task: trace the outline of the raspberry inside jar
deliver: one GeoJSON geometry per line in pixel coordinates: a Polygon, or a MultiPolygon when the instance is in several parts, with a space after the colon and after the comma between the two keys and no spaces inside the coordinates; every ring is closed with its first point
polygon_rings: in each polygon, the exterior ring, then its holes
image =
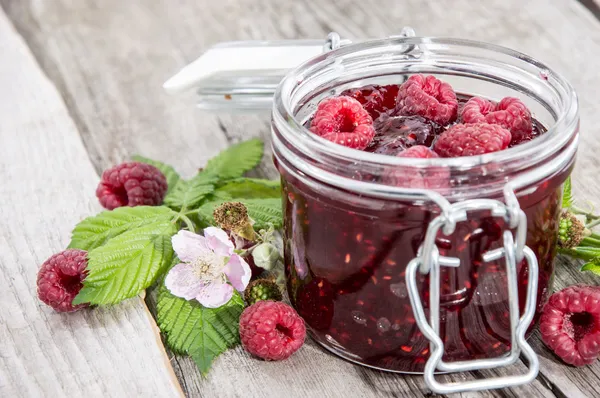
{"type": "MultiPolygon", "coordinates": [[[[286,277],[291,303],[305,320],[310,335],[325,348],[350,361],[384,370],[399,372],[422,372],[430,355],[430,343],[418,327],[408,295],[406,276],[407,264],[417,256],[431,221],[441,214],[440,207],[428,194],[440,195],[451,204],[472,199],[506,200],[503,191],[508,181],[520,182],[514,192],[527,218],[527,246],[535,253],[539,266],[537,313],[531,331],[551,290],[563,185],[573,166],[577,134],[577,106],[570,100],[571,87],[559,77],[531,81],[540,63],[510,51],[451,39],[399,39],[397,48],[386,41],[348,47],[298,68],[284,80],[278,90],[273,116],[274,159],[282,178],[286,277]],[[371,117],[375,135],[364,149],[323,138],[310,122],[322,102],[340,96],[356,100],[371,117]],[[428,49],[424,59],[403,52],[410,41],[418,49],[428,49]],[[334,58],[345,66],[342,75],[329,61],[334,58]],[[436,144],[450,128],[453,134],[439,148],[436,144]],[[456,65],[449,57],[448,52],[457,52],[456,65]],[[472,143],[468,150],[451,146],[472,143]],[[462,117],[465,106],[468,111],[467,121],[462,117]],[[486,137],[477,137],[478,127],[486,137]],[[370,60],[365,71],[365,58],[370,60]]],[[[440,268],[440,336],[444,344],[443,361],[450,362],[501,357],[509,353],[512,347],[506,264],[503,259],[485,262],[482,255],[503,246],[503,232],[511,229],[507,221],[484,210],[471,211],[448,237],[440,229],[435,242],[441,255],[458,258],[461,266],[440,268]]],[[[528,287],[528,262],[517,263],[519,309],[523,315],[528,287]]],[[[429,276],[417,273],[417,287],[427,315],[429,308],[429,276]]]]}

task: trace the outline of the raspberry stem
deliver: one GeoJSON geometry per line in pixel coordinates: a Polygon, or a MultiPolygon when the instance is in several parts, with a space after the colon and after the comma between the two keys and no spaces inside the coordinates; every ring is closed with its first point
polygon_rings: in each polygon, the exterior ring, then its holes
{"type": "Polygon", "coordinates": [[[600,216],[579,208],[573,205],[570,209],[571,212],[575,214],[583,215],[589,220],[596,220],[600,219],[600,216]]]}
{"type": "Polygon", "coordinates": [[[178,219],[182,220],[190,232],[196,232],[194,223],[184,214],[188,214],[186,213],[179,213],[177,217],[178,217],[178,219]]]}
{"type": "Polygon", "coordinates": [[[558,248],[558,252],[562,254],[568,255],[574,258],[590,261],[600,256],[600,248],[588,247],[583,247],[578,247],[573,248],[569,249],[563,248],[558,248]]]}
{"type": "Polygon", "coordinates": [[[597,219],[585,225],[586,228],[590,229],[598,225],[600,225],[600,219],[597,219]]]}

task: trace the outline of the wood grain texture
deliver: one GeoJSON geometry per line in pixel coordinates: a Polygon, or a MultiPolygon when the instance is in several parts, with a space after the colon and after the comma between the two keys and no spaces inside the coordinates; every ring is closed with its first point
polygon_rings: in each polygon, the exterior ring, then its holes
{"type": "Polygon", "coordinates": [[[116,307],[81,311],[73,314],[59,314],[37,300],[36,279],[38,267],[47,257],[65,247],[69,240],[70,228],[83,217],[99,210],[93,192],[98,180],[78,133],[57,90],[42,72],[19,35],[14,30],[4,13],[0,9],[0,52],[4,60],[0,63],[0,179],[0,195],[2,202],[0,209],[0,309],[0,397],[123,396],[147,396],[178,397],[182,393],[160,341],[157,329],[141,298],[132,299],[116,307]]]}
{"type": "MultiPolygon", "coordinates": [[[[597,182],[598,161],[595,156],[599,149],[600,117],[596,110],[600,46],[600,25],[584,7],[575,1],[552,0],[475,2],[467,0],[425,2],[418,0],[397,1],[393,0],[330,1],[310,0],[237,1],[157,0],[56,0],[49,2],[26,0],[0,0],[3,6],[62,95],[97,171],[138,153],[172,163],[189,176],[210,157],[232,142],[254,136],[269,137],[269,115],[235,115],[203,113],[193,110],[193,99],[167,97],[160,88],[164,80],[217,41],[243,39],[320,38],[333,29],[346,38],[378,37],[398,33],[403,25],[411,25],[422,35],[462,37],[492,42],[518,49],[542,60],[568,77],[579,92],[581,103],[583,142],[574,181],[576,196],[589,198],[599,206],[600,186],[597,182]]],[[[242,396],[333,397],[420,396],[427,393],[420,377],[387,374],[352,365],[331,356],[311,342],[283,364],[254,361],[239,347],[220,357],[207,378],[202,378],[190,359],[174,357],[172,363],[187,396],[242,396]]],[[[582,369],[571,369],[560,364],[534,335],[533,342],[542,359],[542,374],[535,383],[515,389],[461,395],[465,397],[568,396],[599,396],[598,364],[582,369]]],[[[558,285],[563,286],[577,280],[591,280],[589,275],[582,275],[572,263],[560,262],[558,285]]],[[[267,155],[259,173],[276,176],[267,155]]],[[[498,371],[485,371],[468,377],[491,375],[498,371]]],[[[522,363],[507,370],[514,372],[524,369],[522,363]]],[[[92,191],[82,184],[80,196],[92,191]]]]}

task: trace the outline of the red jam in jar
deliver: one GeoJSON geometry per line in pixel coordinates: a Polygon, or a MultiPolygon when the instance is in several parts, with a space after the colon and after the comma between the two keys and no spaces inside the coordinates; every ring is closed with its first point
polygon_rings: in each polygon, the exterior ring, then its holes
{"type": "MultiPolygon", "coordinates": [[[[527,245],[538,259],[537,313],[545,302],[551,290],[563,184],[573,166],[577,142],[577,103],[571,88],[561,77],[525,56],[506,49],[468,41],[411,38],[379,41],[347,46],[312,60],[287,75],[277,91],[273,116],[273,145],[275,162],[282,176],[286,275],[290,301],[304,319],[314,340],[341,357],[368,366],[396,372],[422,372],[430,354],[430,343],[417,325],[406,285],[406,267],[418,254],[431,221],[441,214],[438,197],[451,204],[473,199],[493,199],[504,202],[506,184],[510,184],[527,219],[527,245]],[[451,81],[455,91],[470,94],[458,96],[460,109],[472,94],[497,99],[507,96],[520,97],[534,113],[533,132],[530,139],[498,152],[459,158],[412,159],[393,156],[413,145],[433,146],[446,127],[415,114],[389,120],[399,84],[414,73],[434,74],[441,80],[451,81]],[[307,130],[317,105],[322,99],[345,94],[358,99],[375,120],[375,138],[363,152],[325,141],[307,130]],[[414,187],[410,177],[389,182],[389,172],[409,176],[418,175],[425,179],[443,175],[448,184],[414,187]],[[383,86],[376,101],[371,101],[373,90],[383,86]]],[[[439,230],[434,243],[442,256],[459,258],[460,266],[440,268],[439,334],[444,344],[444,362],[502,357],[512,349],[509,300],[516,299],[523,314],[528,283],[528,264],[525,259],[517,264],[518,298],[509,296],[505,261],[483,261],[484,253],[503,247],[503,231],[511,230],[507,220],[477,208],[448,235],[439,230]]],[[[427,313],[429,305],[429,275],[417,273],[418,292],[427,313]]]]}

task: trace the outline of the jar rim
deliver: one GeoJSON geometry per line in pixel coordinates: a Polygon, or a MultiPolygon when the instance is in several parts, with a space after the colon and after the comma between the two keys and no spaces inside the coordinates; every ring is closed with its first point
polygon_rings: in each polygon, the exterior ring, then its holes
{"type": "MultiPolygon", "coordinates": [[[[280,83],[275,93],[273,105],[273,145],[276,153],[277,146],[282,144],[281,140],[291,143],[302,153],[332,162],[351,161],[383,167],[422,169],[442,167],[464,171],[490,165],[503,165],[506,170],[510,169],[514,171],[527,169],[553,157],[569,146],[576,146],[579,118],[578,103],[575,91],[568,81],[543,63],[523,53],[501,46],[472,40],[436,37],[392,37],[346,45],[309,60],[288,73],[280,83]],[[392,49],[419,49],[427,62],[435,49],[443,51],[462,50],[484,52],[491,57],[497,55],[522,65],[523,71],[526,65],[538,71],[537,75],[528,70],[526,74],[528,78],[537,79],[536,84],[547,86],[552,89],[560,100],[560,105],[553,125],[549,126],[544,134],[530,141],[505,150],[481,155],[452,158],[432,158],[426,159],[398,157],[361,151],[333,143],[310,132],[296,116],[295,109],[298,104],[293,101],[295,91],[314,73],[328,67],[340,67],[339,60],[345,57],[359,60],[371,56],[385,56],[383,50],[392,49]]],[[[549,175],[553,172],[547,169],[545,174],[549,175]]],[[[502,61],[493,60],[498,66],[502,61]]],[[[424,62],[416,59],[415,63],[424,62]]],[[[516,70],[520,67],[510,66],[516,70]]]]}

